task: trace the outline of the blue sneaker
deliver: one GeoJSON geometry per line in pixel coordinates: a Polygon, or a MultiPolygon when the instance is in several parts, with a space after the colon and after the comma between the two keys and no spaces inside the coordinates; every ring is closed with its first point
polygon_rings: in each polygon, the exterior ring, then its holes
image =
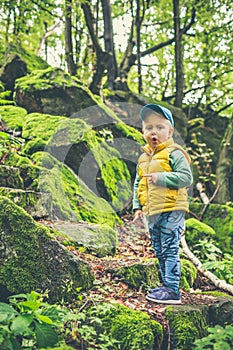
{"type": "Polygon", "coordinates": [[[166,304],[181,304],[180,293],[175,293],[174,290],[168,287],[164,287],[159,289],[158,289],[155,291],[148,294],[147,293],[146,299],[157,303],[166,304]]]}
{"type": "Polygon", "coordinates": [[[161,286],[159,287],[158,287],[150,289],[149,293],[158,292],[156,291],[163,290],[165,288],[166,290],[166,287],[165,286],[161,286]]]}

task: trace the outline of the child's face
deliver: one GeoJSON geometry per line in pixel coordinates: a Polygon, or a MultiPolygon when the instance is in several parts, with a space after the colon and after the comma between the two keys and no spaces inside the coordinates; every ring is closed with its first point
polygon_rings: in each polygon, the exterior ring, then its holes
{"type": "Polygon", "coordinates": [[[149,114],[143,122],[143,131],[144,137],[146,141],[152,149],[154,149],[161,143],[166,141],[170,138],[172,137],[174,130],[170,122],[164,117],[158,114],[152,113],[153,114],[149,114]]]}

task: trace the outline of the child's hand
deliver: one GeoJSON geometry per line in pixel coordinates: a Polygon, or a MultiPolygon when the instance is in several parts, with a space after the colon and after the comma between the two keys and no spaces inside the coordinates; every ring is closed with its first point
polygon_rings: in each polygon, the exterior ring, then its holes
{"type": "Polygon", "coordinates": [[[143,176],[147,177],[148,183],[151,183],[156,184],[158,179],[157,174],[158,173],[153,173],[149,174],[146,174],[143,176]]]}
{"type": "Polygon", "coordinates": [[[138,220],[143,218],[143,211],[139,209],[137,209],[136,211],[135,209],[134,218],[132,222],[133,222],[133,223],[137,221],[138,220]]]}

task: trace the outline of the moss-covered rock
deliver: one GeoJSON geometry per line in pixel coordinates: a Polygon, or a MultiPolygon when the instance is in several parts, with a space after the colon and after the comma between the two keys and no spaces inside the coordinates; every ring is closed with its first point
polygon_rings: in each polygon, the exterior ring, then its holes
{"type": "Polygon", "coordinates": [[[0,195],[6,197],[10,199],[16,204],[21,207],[34,218],[38,219],[45,218],[50,218],[50,212],[47,211],[47,209],[52,207],[52,198],[50,194],[36,192],[31,190],[29,190],[13,189],[4,187],[0,187],[0,195]]]}
{"type": "Polygon", "coordinates": [[[215,238],[216,234],[213,228],[206,224],[197,220],[198,219],[193,218],[189,218],[186,222],[186,230],[185,234],[187,243],[191,246],[195,246],[194,245],[199,243],[200,240],[204,240],[207,239],[207,240],[215,238]]]}
{"type": "Polygon", "coordinates": [[[0,70],[0,78],[4,85],[6,90],[10,90],[13,91],[15,82],[16,79],[25,76],[27,73],[27,68],[26,64],[19,56],[19,55],[14,53],[14,54],[9,55],[0,70]]]}
{"type": "Polygon", "coordinates": [[[5,126],[13,130],[20,131],[22,130],[23,123],[25,118],[27,114],[27,112],[24,108],[12,106],[0,106],[0,119],[4,122],[4,126],[5,126]]]}
{"type": "Polygon", "coordinates": [[[0,165],[0,172],[1,186],[4,187],[14,188],[23,189],[24,187],[23,180],[21,176],[19,168],[5,165],[0,165]]]}
{"type": "Polygon", "coordinates": [[[37,223],[21,208],[5,197],[0,197],[0,285],[3,285],[11,293],[29,292],[32,290],[44,291],[49,290],[50,299],[54,301],[63,299],[70,300],[76,296],[76,288],[81,288],[86,289],[91,287],[93,278],[90,268],[84,261],[78,259],[50,235],[49,229],[37,223]]]}
{"type": "Polygon", "coordinates": [[[106,225],[99,225],[79,223],[59,222],[54,222],[53,227],[59,232],[61,232],[66,235],[69,240],[77,247],[83,247],[88,252],[96,255],[99,257],[114,254],[116,250],[117,244],[117,239],[116,232],[110,227],[106,225]]]}
{"type": "Polygon", "coordinates": [[[127,266],[122,266],[113,270],[110,270],[114,277],[115,277],[127,284],[134,289],[138,289],[142,287],[147,290],[152,287],[160,286],[159,269],[157,259],[153,259],[153,261],[143,262],[137,262],[127,266]]]}
{"type": "Polygon", "coordinates": [[[189,291],[193,286],[195,280],[197,276],[197,270],[193,264],[193,263],[188,260],[184,259],[182,259],[180,260],[181,264],[181,269],[180,284],[180,288],[184,290],[189,291]]]}
{"type": "Polygon", "coordinates": [[[216,303],[210,305],[209,310],[209,318],[210,326],[221,325],[221,326],[225,326],[226,324],[233,325],[233,301],[232,297],[226,296],[225,297],[221,296],[222,297],[218,297],[218,299],[216,303]]]}
{"type": "Polygon", "coordinates": [[[67,220],[76,222],[81,220],[93,223],[100,223],[112,226],[117,222],[120,222],[120,220],[112,208],[104,199],[97,196],[84,184],[82,180],[75,175],[74,172],[65,165],[54,158],[50,154],[43,152],[38,152],[33,155],[33,159],[35,162],[41,169],[38,180],[39,180],[39,187],[41,192],[47,193],[51,194],[52,200],[52,208],[48,209],[51,213],[51,217],[54,219],[58,218],[62,220],[67,220]]]}
{"type": "MultiPolygon", "coordinates": [[[[182,350],[192,349],[194,342],[197,338],[201,338],[207,334],[208,320],[208,305],[201,305],[197,306],[191,305],[174,306],[167,306],[165,314],[169,322],[170,336],[170,340],[169,349],[173,350],[177,349],[182,350]]],[[[167,349],[167,345],[166,347],[164,343],[164,349],[167,349]]]]}
{"type": "Polygon", "coordinates": [[[3,60],[7,60],[10,55],[16,54],[20,56],[21,60],[22,60],[26,63],[27,69],[29,73],[35,70],[44,69],[48,68],[48,63],[42,59],[42,58],[35,54],[27,48],[23,47],[21,41],[20,41],[15,38],[16,39],[8,44],[7,50],[4,51],[4,56],[3,60]]]}
{"type": "MultiPolygon", "coordinates": [[[[204,216],[202,221],[211,227],[212,227],[216,234],[216,242],[219,248],[225,253],[232,253],[233,237],[233,208],[227,205],[215,204],[210,204],[204,216]]],[[[204,205],[200,203],[190,203],[190,210],[196,214],[196,215],[200,215],[201,211],[204,205]]]]}
{"type": "Polygon", "coordinates": [[[120,152],[110,145],[93,130],[91,125],[80,119],[69,119],[65,117],[46,115],[48,114],[33,113],[26,116],[24,123],[22,136],[27,139],[32,138],[26,144],[23,149],[23,153],[31,155],[36,152],[46,149],[58,159],[68,165],[86,184],[97,196],[101,196],[106,200],[111,203],[115,210],[119,211],[125,208],[131,201],[131,177],[126,164],[123,160],[120,152]]]}
{"type": "MultiPolygon", "coordinates": [[[[145,290],[156,287],[161,285],[158,261],[157,259],[153,259],[153,260],[137,262],[127,266],[122,266],[118,268],[109,271],[113,274],[113,275],[127,284],[134,289],[139,289],[141,286],[145,290]]],[[[185,259],[181,259],[181,274],[180,287],[181,289],[189,291],[192,287],[197,274],[196,269],[193,264],[189,261],[185,259]]]]}
{"type": "Polygon", "coordinates": [[[21,78],[16,81],[15,94],[15,100],[18,105],[24,107],[29,113],[34,112],[56,115],[64,115],[69,116],[78,111],[93,105],[96,103],[86,89],[73,77],[59,69],[50,67],[44,70],[33,71],[31,75],[21,78]]]}
{"type": "Polygon", "coordinates": [[[110,338],[118,341],[118,348],[124,350],[149,350],[158,349],[161,343],[163,335],[162,329],[162,325],[155,321],[150,319],[149,315],[145,312],[133,310],[118,304],[111,304],[103,303],[90,309],[89,314],[91,316],[90,321],[94,316],[102,321],[99,323],[92,322],[98,334],[107,334],[110,338]]]}

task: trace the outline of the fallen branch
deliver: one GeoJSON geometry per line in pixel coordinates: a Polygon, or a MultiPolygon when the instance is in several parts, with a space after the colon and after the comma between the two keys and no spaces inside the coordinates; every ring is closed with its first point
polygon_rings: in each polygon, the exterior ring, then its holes
{"type": "Polygon", "coordinates": [[[198,258],[191,252],[187,244],[185,237],[185,235],[182,235],[181,239],[181,243],[183,250],[186,255],[195,266],[200,273],[204,276],[208,278],[216,287],[229,293],[233,295],[233,285],[226,283],[225,281],[218,278],[212,273],[209,271],[205,270],[202,268],[202,264],[198,258]]]}

